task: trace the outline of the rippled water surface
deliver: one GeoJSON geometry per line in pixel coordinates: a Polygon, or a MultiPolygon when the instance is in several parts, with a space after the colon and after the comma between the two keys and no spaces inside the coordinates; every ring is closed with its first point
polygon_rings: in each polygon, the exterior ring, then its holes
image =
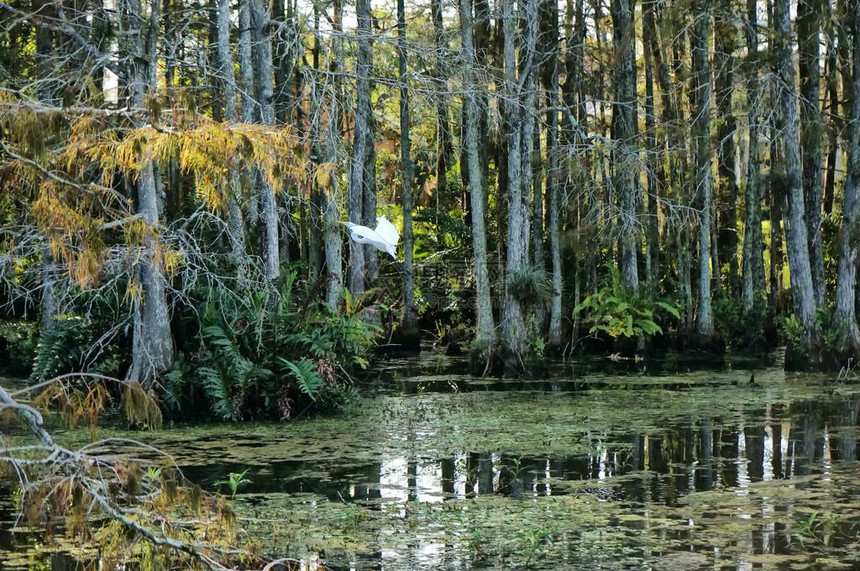
{"type": "MultiPolygon", "coordinates": [[[[348,569],[595,568],[713,569],[860,567],[860,466],[857,447],[860,386],[826,376],[789,374],[747,362],[725,363],[716,371],[681,363],[648,364],[627,363],[555,365],[547,380],[504,380],[467,377],[458,361],[427,354],[417,358],[387,361],[362,383],[366,398],[340,415],[281,424],[243,424],[172,427],[148,435],[148,441],[171,452],[188,477],[209,489],[230,473],[247,469],[250,482],[240,487],[236,500],[245,528],[271,557],[301,557],[306,565],[348,569]]],[[[37,536],[9,532],[9,511],[1,512],[0,548],[16,552],[20,566],[37,536]]]]}

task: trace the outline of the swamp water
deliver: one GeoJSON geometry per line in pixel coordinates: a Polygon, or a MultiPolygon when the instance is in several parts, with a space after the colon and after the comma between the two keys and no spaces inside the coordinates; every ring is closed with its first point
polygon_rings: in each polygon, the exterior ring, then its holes
{"type": "MultiPolygon", "coordinates": [[[[136,436],[171,453],[190,479],[213,491],[216,481],[249,469],[234,501],[244,528],[270,557],[299,557],[307,568],[407,570],[497,568],[555,569],[650,568],[657,569],[860,568],[860,465],[857,446],[860,386],[824,376],[797,374],[757,367],[750,385],[751,363],[735,363],[734,370],[654,373],[635,363],[621,374],[585,372],[563,366],[547,380],[481,380],[460,373],[462,362],[430,356],[385,362],[363,386],[364,399],[340,415],[275,424],[224,424],[168,428],[136,436]]],[[[38,534],[11,534],[8,504],[0,512],[0,550],[7,549],[6,566],[69,566],[71,560],[33,550],[38,534]]]]}

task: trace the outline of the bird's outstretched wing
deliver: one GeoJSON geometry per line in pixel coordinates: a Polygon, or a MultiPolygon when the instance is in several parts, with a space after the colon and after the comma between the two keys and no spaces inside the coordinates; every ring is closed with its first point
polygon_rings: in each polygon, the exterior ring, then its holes
{"type": "Polygon", "coordinates": [[[388,219],[383,216],[377,217],[377,226],[375,230],[378,235],[385,240],[385,242],[395,247],[399,241],[400,236],[396,228],[388,219]]]}

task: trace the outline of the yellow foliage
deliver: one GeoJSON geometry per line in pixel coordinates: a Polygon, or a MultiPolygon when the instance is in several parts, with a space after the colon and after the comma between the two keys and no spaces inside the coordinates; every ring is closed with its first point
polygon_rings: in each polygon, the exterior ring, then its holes
{"type": "Polygon", "coordinates": [[[148,428],[156,428],[160,426],[162,421],[162,415],[161,411],[153,397],[136,381],[131,381],[124,384],[122,396],[123,403],[127,418],[137,422],[148,428]]]}
{"type": "Polygon", "coordinates": [[[119,140],[114,130],[94,129],[94,120],[88,119],[81,125],[73,126],[69,145],[65,152],[68,165],[83,158],[98,164],[105,177],[118,171],[136,177],[148,162],[176,160],[182,172],[194,177],[197,196],[212,210],[222,210],[226,204],[226,197],[230,190],[230,174],[256,166],[274,188],[282,187],[288,179],[295,181],[304,179],[304,171],[295,159],[300,153],[300,145],[288,129],[262,125],[219,123],[199,117],[192,123],[177,121],[183,129],[159,128],[149,125],[130,130],[119,140]]]}
{"type": "MultiPolygon", "coordinates": [[[[118,174],[135,181],[144,167],[152,161],[163,163],[175,161],[183,175],[192,179],[197,198],[213,212],[224,212],[231,193],[243,192],[236,177],[257,170],[277,193],[289,184],[296,189],[308,182],[308,172],[301,160],[303,145],[289,129],[265,125],[219,123],[195,113],[191,104],[164,111],[165,122],[153,125],[129,125],[127,117],[87,114],[72,120],[62,111],[36,111],[24,105],[8,92],[0,92],[0,122],[6,143],[26,159],[7,161],[0,172],[0,185],[32,193],[28,200],[35,223],[45,236],[52,255],[63,264],[81,288],[91,287],[98,282],[104,266],[107,244],[116,234],[106,234],[106,228],[119,228],[132,256],[140,256],[141,245],[155,246],[152,262],[171,276],[183,262],[182,253],[168,248],[159,240],[159,228],[133,216],[133,202],[113,188],[118,174]],[[46,134],[67,132],[69,137],[60,151],[53,151],[46,134]],[[64,122],[62,128],[54,126],[59,120],[64,122]]],[[[314,179],[327,184],[335,174],[336,165],[327,163],[316,168],[314,179]]],[[[134,299],[139,293],[132,282],[126,296],[134,299]]]]}
{"type": "Polygon", "coordinates": [[[136,279],[130,279],[126,290],[123,302],[138,300],[142,298],[143,291],[140,285],[136,279]]]}
{"type": "Polygon", "coordinates": [[[97,282],[103,262],[102,255],[104,244],[101,234],[101,219],[89,215],[85,212],[95,207],[91,197],[78,197],[75,192],[62,188],[54,181],[48,181],[42,184],[37,200],[32,204],[32,211],[38,223],[48,239],[53,256],[65,263],[71,276],[84,288],[97,282]]]}
{"type": "Polygon", "coordinates": [[[156,250],[156,257],[155,264],[160,267],[168,277],[172,276],[183,261],[183,256],[181,252],[167,248],[160,248],[156,250]]]}
{"type": "Polygon", "coordinates": [[[333,179],[336,175],[337,165],[331,162],[320,163],[316,168],[313,176],[316,183],[323,187],[328,187],[333,179]]]}

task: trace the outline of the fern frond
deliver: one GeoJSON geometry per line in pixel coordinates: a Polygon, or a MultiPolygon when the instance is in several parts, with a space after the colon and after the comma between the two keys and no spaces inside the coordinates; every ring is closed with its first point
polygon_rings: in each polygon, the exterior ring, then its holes
{"type": "Polygon", "coordinates": [[[290,361],[281,357],[279,361],[291,371],[301,392],[313,400],[316,400],[316,395],[323,385],[323,381],[316,368],[313,362],[308,359],[304,358],[297,362],[290,361]]]}

